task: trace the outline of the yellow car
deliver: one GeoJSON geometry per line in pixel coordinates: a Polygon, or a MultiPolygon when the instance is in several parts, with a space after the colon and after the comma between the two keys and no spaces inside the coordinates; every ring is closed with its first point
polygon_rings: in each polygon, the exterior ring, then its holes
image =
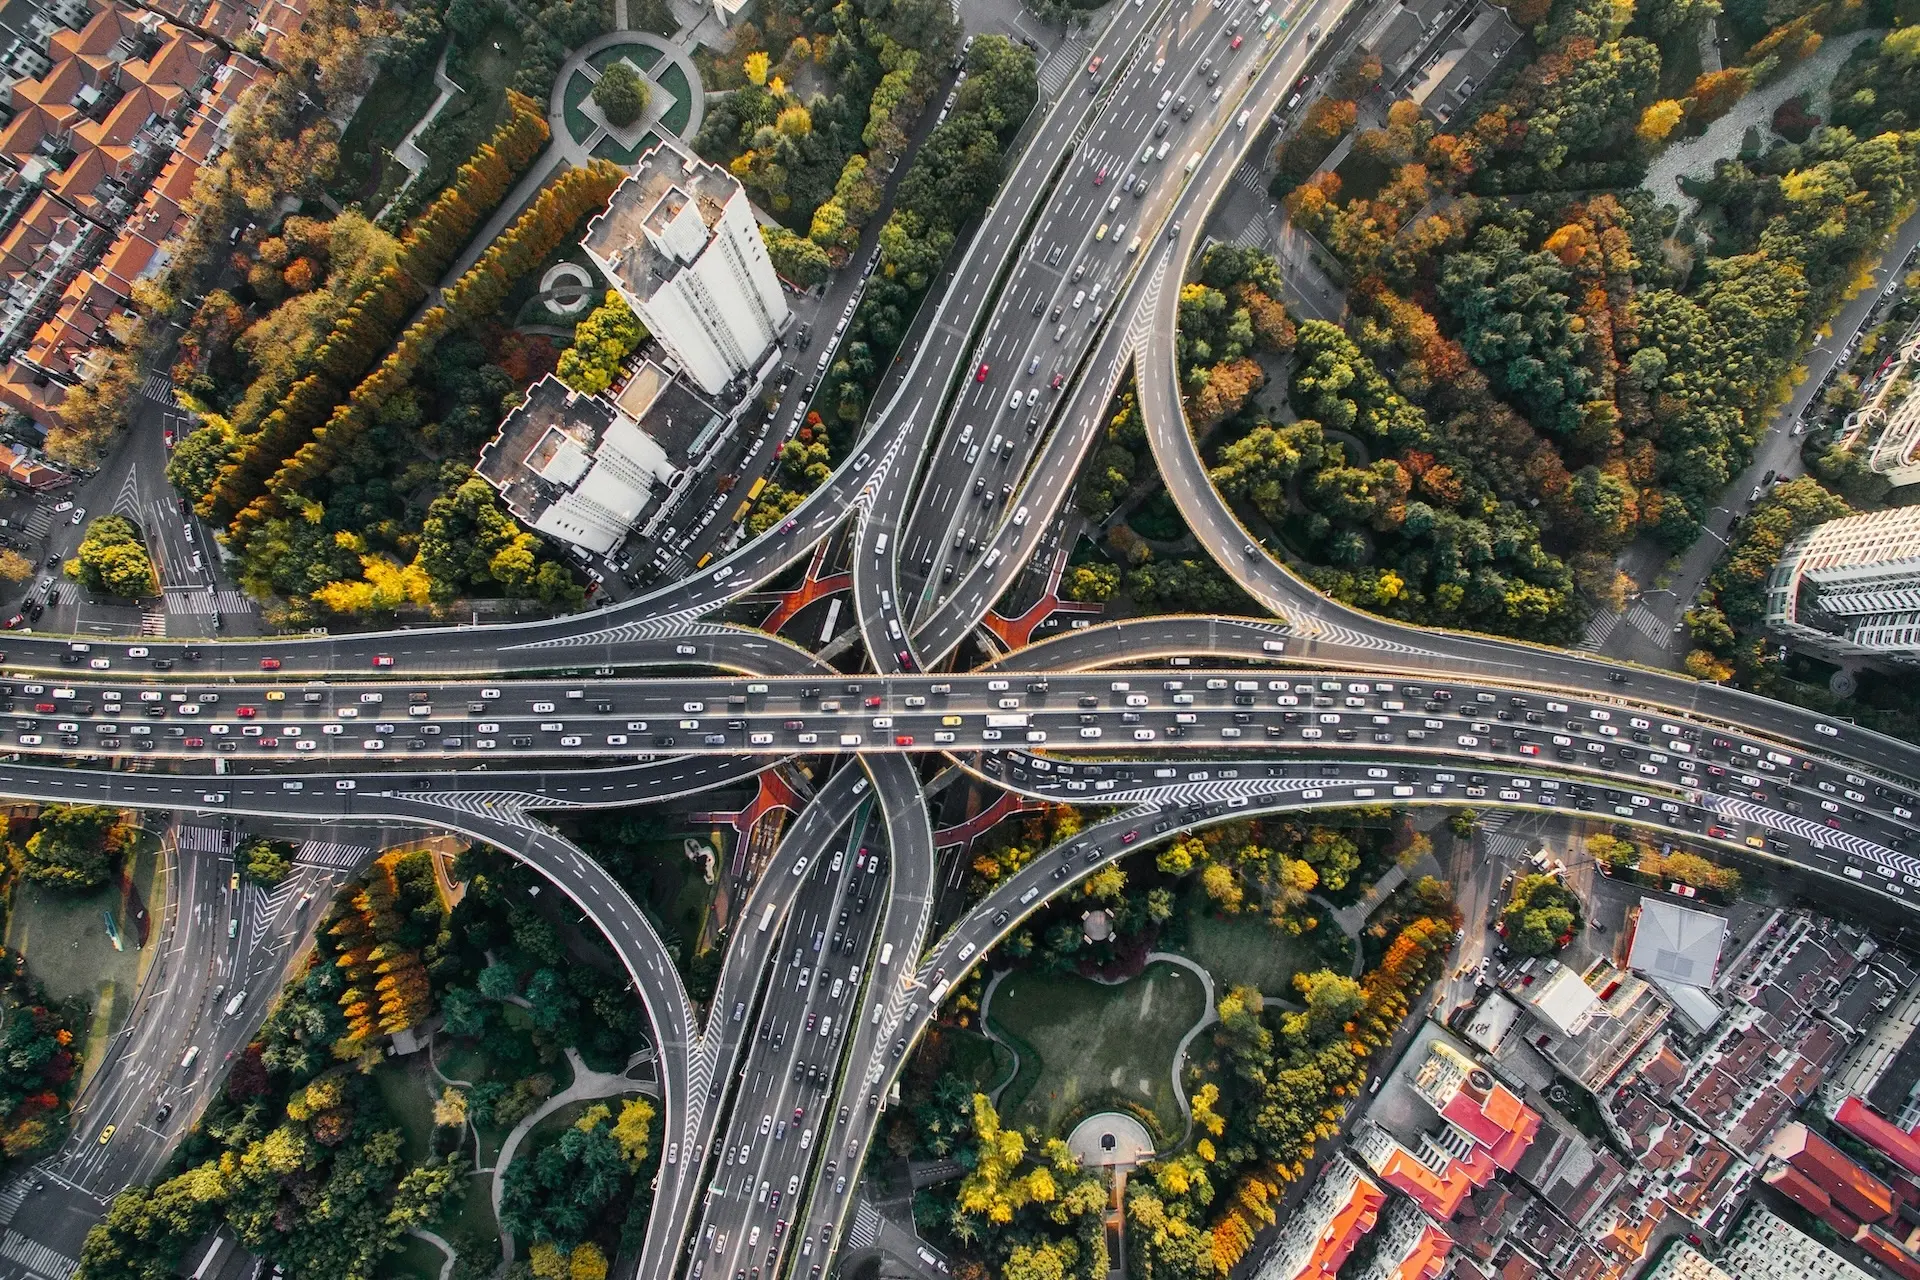
{"type": "Polygon", "coordinates": [[[942,718],[942,722],[943,726],[953,727],[963,724],[962,717],[955,715],[949,715],[942,718]]]}
{"type": "Polygon", "coordinates": [[[108,1124],[102,1131],[97,1144],[104,1146],[108,1144],[113,1135],[116,1130],[116,1125],[112,1124],[108,1124]]]}
{"type": "Polygon", "coordinates": [[[267,701],[285,701],[286,694],[284,690],[274,689],[268,691],[265,696],[267,701]]]}

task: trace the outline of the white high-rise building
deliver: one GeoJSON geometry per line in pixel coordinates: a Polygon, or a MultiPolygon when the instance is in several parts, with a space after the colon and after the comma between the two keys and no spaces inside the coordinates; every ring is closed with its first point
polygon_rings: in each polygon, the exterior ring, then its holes
{"type": "Polygon", "coordinates": [[[1737,1280],[1872,1280],[1868,1273],[1758,1204],[1748,1211],[1717,1261],[1719,1268],[1737,1280]]]}
{"type": "Polygon", "coordinates": [[[1832,657],[1863,656],[1920,664],[1920,507],[1907,507],[1836,519],[1809,530],[1787,546],[1768,580],[1767,626],[1776,633],[1832,657]]]}
{"type": "Polygon", "coordinates": [[[606,211],[591,221],[582,245],[649,330],[705,393],[716,396],[733,380],[756,370],[790,320],[790,313],[743,187],[728,171],[663,143],[642,156],[639,169],[615,190],[606,211]]]}

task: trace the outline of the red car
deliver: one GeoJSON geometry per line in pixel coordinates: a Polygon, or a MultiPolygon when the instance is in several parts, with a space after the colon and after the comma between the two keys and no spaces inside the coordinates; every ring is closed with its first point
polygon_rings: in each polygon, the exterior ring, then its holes
{"type": "Polygon", "coordinates": [[[1236,34],[1230,43],[1230,48],[1237,49],[1243,44],[1243,38],[1241,35],[1236,34]]]}
{"type": "Polygon", "coordinates": [[[1064,374],[1057,372],[1053,376],[1050,384],[1053,389],[1058,389],[1063,385],[1064,379],[1064,374]]]}
{"type": "Polygon", "coordinates": [[[282,665],[280,660],[276,658],[263,658],[260,662],[260,669],[264,671],[275,671],[280,670],[282,665]]]}
{"type": "Polygon", "coordinates": [[[976,381],[982,383],[986,382],[990,367],[989,363],[983,362],[978,369],[976,377],[976,381]]]}
{"type": "Polygon", "coordinates": [[[257,746],[263,749],[276,749],[279,745],[279,739],[271,737],[264,737],[257,740],[257,746]]]}
{"type": "Polygon", "coordinates": [[[257,710],[254,706],[243,705],[236,708],[235,715],[242,719],[253,719],[257,714],[257,710]]]}
{"type": "Polygon", "coordinates": [[[197,749],[204,746],[204,739],[197,737],[190,737],[185,739],[183,744],[186,748],[193,749],[197,749]]]}
{"type": "Polygon", "coordinates": [[[1102,186],[1108,174],[1108,168],[1102,167],[1096,174],[1094,178],[1094,185],[1098,186],[1102,186]]]}
{"type": "Polygon", "coordinates": [[[1139,836],[1139,831],[1137,829],[1127,832],[1122,838],[1123,845],[1129,845],[1135,842],[1139,836]]]}
{"type": "Polygon", "coordinates": [[[1087,69],[1088,75],[1097,74],[1103,64],[1104,60],[1103,55],[1094,55],[1088,64],[1087,69]]]}
{"type": "Polygon", "coordinates": [[[867,708],[880,708],[883,704],[883,700],[881,696],[877,695],[870,695],[865,699],[864,704],[867,708]]]}
{"type": "Polygon", "coordinates": [[[389,655],[376,655],[373,660],[373,666],[377,668],[389,668],[394,666],[394,659],[389,655]]]}
{"type": "Polygon", "coordinates": [[[912,735],[896,735],[895,740],[895,745],[903,747],[911,746],[915,743],[912,735]]]}

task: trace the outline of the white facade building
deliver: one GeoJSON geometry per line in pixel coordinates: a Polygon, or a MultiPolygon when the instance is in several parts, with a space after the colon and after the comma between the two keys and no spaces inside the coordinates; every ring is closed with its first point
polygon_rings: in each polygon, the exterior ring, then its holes
{"type": "Polygon", "coordinates": [[[642,156],[639,169],[614,191],[606,211],[592,220],[582,245],[661,345],[707,395],[717,395],[733,380],[753,373],[792,318],[742,185],[724,170],[664,142],[642,156]]]}
{"type": "Polygon", "coordinates": [[[1808,531],[1788,545],[1774,569],[1768,584],[1767,626],[1776,633],[1833,657],[1861,656],[1920,663],[1920,507],[1907,507],[1836,519],[1808,531]]]}
{"type": "Polygon", "coordinates": [[[1868,1273],[1756,1203],[1746,1214],[1717,1261],[1719,1268],[1738,1280],[1873,1280],[1868,1273]]]}

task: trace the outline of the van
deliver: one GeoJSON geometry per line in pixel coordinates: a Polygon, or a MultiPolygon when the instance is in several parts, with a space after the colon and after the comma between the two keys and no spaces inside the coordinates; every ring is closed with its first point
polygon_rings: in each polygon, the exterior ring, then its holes
{"type": "Polygon", "coordinates": [[[200,1046],[192,1045],[186,1052],[180,1064],[180,1070],[185,1071],[191,1070],[198,1058],[200,1051],[200,1046]]]}
{"type": "Polygon", "coordinates": [[[1172,90],[1168,89],[1163,92],[1159,100],[1158,109],[1164,111],[1172,100],[1173,94],[1172,90]]]}
{"type": "Polygon", "coordinates": [[[1192,174],[1197,167],[1201,159],[1201,153],[1195,150],[1190,156],[1184,168],[1185,173],[1192,174]]]}
{"type": "Polygon", "coordinates": [[[839,740],[842,747],[858,747],[861,743],[861,735],[852,733],[842,733],[839,740]]]}
{"type": "Polygon", "coordinates": [[[237,1015],[244,1005],[246,998],[244,992],[234,996],[225,1007],[225,1016],[230,1017],[237,1015]]]}
{"type": "Polygon", "coordinates": [[[893,944],[889,943],[884,943],[877,963],[884,966],[890,962],[893,952],[893,944]]]}

